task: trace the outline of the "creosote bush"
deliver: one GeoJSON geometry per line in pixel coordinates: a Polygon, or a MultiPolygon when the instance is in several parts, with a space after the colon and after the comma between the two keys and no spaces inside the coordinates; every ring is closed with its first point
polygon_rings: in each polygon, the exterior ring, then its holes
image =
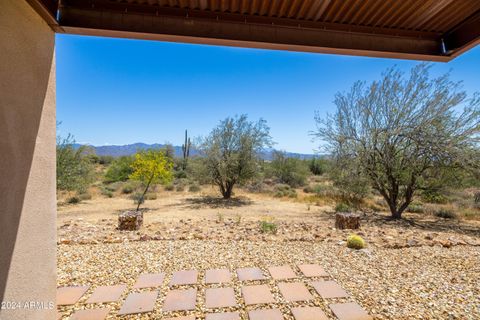
{"type": "Polygon", "coordinates": [[[291,188],[289,185],[285,184],[276,184],[274,188],[274,196],[280,198],[284,197],[295,198],[297,197],[297,193],[295,189],[291,188]]]}
{"type": "Polygon", "coordinates": [[[188,191],[191,192],[199,192],[201,191],[201,187],[197,184],[192,184],[191,186],[190,184],[188,191]]]}
{"type": "Polygon", "coordinates": [[[166,191],[173,191],[175,190],[175,186],[173,184],[169,184],[165,186],[164,189],[166,191]]]}
{"type": "Polygon", "coordinates": [[[81,202],[81,201],[80,197],[76,196],[71,196],[73,197],[69,197],[67,200],[67,203],[70,204],[77,204],[81,202]]]}
{"type": "Polygon", "coordinates": [[[353,249],[362,249],[366,247],[366,243],[365,243],[364,239],[357,235],[353,234],[351,235],[349,235],[347,239],[347,247],[353,249]]]}
{"type": "Polygon", "coordinates": [[[456,213],[451,209],[447,208],[441,208],[439,209],[434,211],[434,215],[441,218],[448,219],[455,219],[458,217],[456,213]]]}
{"type": "Polygon", "coordinates": [[[335,212],[346,213],[350,212],[351,211],[351,207],[348,204],[341,202],[342,203],[338,203],[335,208],[335,212]]]}
{"type": "Polygon", "coordinates": [[[273,220],[274,219],[268,218],[266,218],[261,221],[260,222],[260,229],[261,233],[267,233],[276,234],[277,232],[277,226],[273,220]]]}

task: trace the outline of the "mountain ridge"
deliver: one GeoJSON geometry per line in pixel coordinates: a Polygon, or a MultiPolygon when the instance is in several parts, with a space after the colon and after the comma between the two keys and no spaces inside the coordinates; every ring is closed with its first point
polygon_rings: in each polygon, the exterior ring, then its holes
{"type": "MultiPolygon", "coordinates": [[[[74,144],[75,149],[81,146],[85,146],[93,149],[96,155],[101,156],[111,156],[116,157],[133,155],[140,150],[153,149],[159,149],[164,148],[168,144],[162,144],[158,143],[148,144],[140,142],[135,143],[123,145],[112,145],[96,146],[88,144],[74,144]]],[[[313,154],[309,154],[290,152],[286,152],[286,156],[291,158],[310,159],[320,156],[313,154]]],[[[267,149],[261,153],[262,159],[267,160],[273,160],[273,153],[277,150],[273,149],[267,149]]],[[[183,153],[182,152],[182,146],[173,146],[175,157],[181,157],[183,153]]],[[[190,152],[190,156],[195,156],[199,155],[199,151],[192,148],[190,152]]]]}

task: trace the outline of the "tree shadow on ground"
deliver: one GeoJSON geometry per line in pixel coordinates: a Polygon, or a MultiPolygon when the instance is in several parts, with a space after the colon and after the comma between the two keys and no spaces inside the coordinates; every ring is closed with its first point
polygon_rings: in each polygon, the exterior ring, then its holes
{"type": "Polygon", "coordinates": [[[184,199],[187,205],[186,207],[191,209],[210,208],[214,209],[225,208],[231,208],[247,206],[253,204],[253,201],[245,197],[238,197],[227,199],[217,197],[207,196],[201,196],[203,197],[190,198],[184,199]]]}
{"type": "Polygon", "coordinates": [[[369,214],[362,218],[366,220],[366,223],[380,227],[385,226],[398,227],[406,229],[417,228],[425,231],[436,232],[454,232],[477,237],[480,237],[480,224],[473,225],[472,223],[454,219],[448,219],[436,218],[429,216],[423,216],[419,214],[412,215],[408,217],[405,217],[399,220],[392,220],[389,216],[376,213],[369,214]]]}

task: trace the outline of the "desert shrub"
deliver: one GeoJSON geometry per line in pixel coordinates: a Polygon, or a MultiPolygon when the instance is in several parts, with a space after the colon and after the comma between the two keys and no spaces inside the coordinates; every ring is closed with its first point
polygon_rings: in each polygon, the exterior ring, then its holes
{"type": "Polygon", "coordinates": [[[235,223],[238,225],[240,225],[242,220],[242,216],[239,214],[238,213],[235,217],[235,223]]]}
{"type": "Polygon", "coordinates": [[[78,196],[78,198],[82,201],[88,200],[92,199],[92,195],[90,193],[86,192],[82,193],[81,192],[78,196]]]}
{"type": "Polygon", "coordinates": [[[274,196],[279,198],[284,197],[296,198],[297,197],[297,193],[295,189],[291,188],[289,185],[285,184],[276,184],[274,188],[274,196]]]}
{"type": "Polygon", "coordinates": [[[323,193],[324,189],[325,188],[321,185],[317,184],[318,185],[310,185],[304,188],[303,191],[306,193],[314,193],[319,195],[323,193]]]}
{"type": "Polygon", "coordinates": [[[408,208],[407,211],[413,213],[424,213],[424,209],[422,205],[420,204],[415,203],[411,203],[408,208]]]}
{"type": "Polygon", "coordinates": [[[447,208],[441,208],[434,211],[434,215],[441,218],[448,219],[455,219],[457,218],[457,214],[451,209],[447,208]]]}
{"type": "Polygon", "coordinates": [[[366,243],[365,243],[364,239],[357,235],[353,234],[347,237],[347,246],[348,248],[357,249],[362,249],[366,247],[366,243]]]}
{"type": "Polygon", "coordinates": [[[131,194],[130,198],[134,201],[134,204],[139,205],[139,204],[143,204],[145,200],[145,198],[141,192],[136,192],[132,194],[131,194]]]}
{"type": "Polygon", "coordinates": [[[346,213],[351,211],[351,207],[347,203],[341,202],[342,203],[338,203],[335,207],[335,212],[337,212],[346,213]]]}
{"type": "Polygon", "coordinates": [[[201,187],[197,184],[192,184],[191,186],[190,184],[188,191],[191,192],[197,192],[201,191],[201,187]]]}
{"type": "Polygon", "coordinates": [[[179,192],[183,192],[185,190],[185,186],[184,185],[180,185],[180,184],[176,186],[176,191],[179,192]]]}
{"type": "Polygon", "coordinates": [[[310,172],[315,175],[323,175],[327,170],[327,163],[328,163],[326,159],[314,158],[312,158],[309,162],[308,164],[310,172]]]}
{"type": "Polygon", "coordinates": [[[448,202],[448,201],[447,197],[436,190],[427,190],[422,192],[422,200],[428,203],[444,204],[448,202]]]}
{"type": "Polygon", "coordinates": [[[479,191],[475,193],[474,196],[474,203],[476,204],[480,204],[480,191],[479,191]]]}
{"type": "Polygon", "coordinates": [[[277,226],[273,220],[271,219],[265,219],[259,222],[260,229],[260,232],[263,233],[267,233],[276,234],[277,232],[277,226]]]}
{"type": "Polygon", "coordinates": [[[81,202],[81,200],[79,196],[72,196],[67,199],[67,203],[70,204],[77,204],[81,202]]]}
{"type": "Polygon", "coordinates": [[[335,160],[329,172],[329,178],[332,180],[333,184],[340,196],[342,198],[349,202],[356,203],[360,202],[368,195],[370,191],[368,178],[358,169],[360,164],[356,163],[353,161],[340,158],[335,160]]]}
{"type": "Polygon", "coordinates": [[[273,159],[270,165],[271,167],[271,172],[281,183],[286,184],[292,187],[297,187],[305,185],[308,174],[308,169],[304,161],[296,158],[287,157],[285,152],[274,151],[273,159]]]}
{"type": "Polygon", "coordinates": [[[175,186],[173,184],[169,184],[165,186],[164,189],[166,191],[173,191],[175,190],[175,186]]]}
{"type": "Polygon", "coordinates": [[[112,191],[105,187],[101,187],[100,190],[101,194],[106,197],[108,198],[112,198],[114,195],[112,191]]]}
{"type": "Polygon", "coordinates": [[[130,178],[128,177],[133,173],[133,169],[132,165],[135,159],[131,156],[123,156],[114,160],[110,165],[107,170],[105,174],[105,182],[111,182],[126,181],[130,178]]]}
{"type": "Polygon", "coordinates": [[[268,187],[263,181],[255,181],[251,183],[250,183],[245,186],[246,190],[251,193],[260,193],[265,192],[268,187]]]}
{"type": "Polygon", "coordinates": [[[147,200],[156,200],[157,198],[157,194],[154,192],[147,192],[144,197],[146,201],[147,200]]]}
{"type": "Polygon", "coordinates": [[[461,210],[461,215],[466,219],[475,219],[480,218],[480,212],[479,210],[471,209],[461,210]]]}
{"type": "Polygon", "coordinates": [[[175,179],[180,179],[187,178],[187,172],[185,170],[181,169],[179,170],[174,172],[174,175],[175,179]]]}
{"type": "Polygon", "coordinates": [[[135,191],[135,186],[134,186],[131,184],[127,184],[123,186],[122,191],[123,194],[130,194],[135,191]]]}
{"type": "Polygon", "coordinates": [[[75,191],[84,192],[93,181],[94,175],[94,167],[86,151],[86,147],[82,146],[78,148],[74,146],[75,141],[71,135],[69,135],[65,138],[57,136],[56,155],[56,173],[57,189],[60,190],[75,191]]]}

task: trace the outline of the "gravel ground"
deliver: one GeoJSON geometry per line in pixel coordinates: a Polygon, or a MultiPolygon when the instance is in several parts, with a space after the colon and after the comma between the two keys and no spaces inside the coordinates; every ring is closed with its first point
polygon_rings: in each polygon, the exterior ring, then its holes
{"type": "MultiPolygon", "coordinates": [[[[151,241],[58,246],[58,286],[89,284],[93,286],[126,283],[131,287],[141,272],[167,272],[167,281],[173,272],[184,269],[202,270],[225,267],[234,270],[241,267],[256,266],[265,270],[268,266],[305,263],[319,263],[341,285],[352,294],[353,298],[377,319],[480,319],[480,246],[463,245],[446,248],[439,245],[394,249],[374,246],[358,251],[347,249],[343,243],[304,241],[232,241],[194,240],[164,240],[151,241]]],[[[154,314],[132,317],[132,319],[161,319],[161,305],[166,293],[162,288],[154,314]]],[[[73,307],[62,307],[61,311],[65,315],[71,314],[73,307]]],[[[328,312],[328,308],[318,299],[313,302],[328,312]]],[[[194,312],[202,319],[204,310],[199,309],[194,312]]],[[[110,307],[118,311],[119,306],[113,302],[110,307]]],[[[235,292],[240,299],[240,287],[235,287],[235,292]]],[[[205,273],[200,272],[200,283],[205,273]]]]}

